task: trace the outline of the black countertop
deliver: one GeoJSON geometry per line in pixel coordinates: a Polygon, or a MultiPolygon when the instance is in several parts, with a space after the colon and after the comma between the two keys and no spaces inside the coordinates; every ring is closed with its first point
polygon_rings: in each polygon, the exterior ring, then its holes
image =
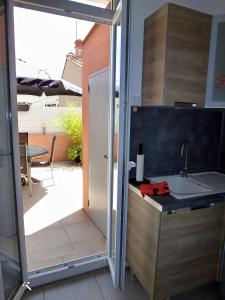
{"type": "Polygon", "coordinates": [[[174,197],[170,195],[160,196],[151,196],[152,199],[162,206],[162,211],[170,211],[183,208],[192,207],[190,208],[195,208],[207,206],[213,203],[224,201],[225,199],[223,194],[211,194],[211,195],[182,199],[177,199],[174,197]]]}
{"type": "MultiPolygon", "coordinates": [[[[207,195],[182,199],[177,199],[171,195],[158,196],[154,195],[148,196],[148,197],[156,202],[162,207],[162,211],[171,211],[183,208],[190,208],[188,207],[195,208],[202,207],[210,205],[211,203],[215,203],[225,201],[225,194],[223,193],[217,193],[215,194],[207,195]]],[[[136,183],[134,179],[130,179],[129,183],[135,187],[135,188],[139,189],[139,184],[136,183]]]]}

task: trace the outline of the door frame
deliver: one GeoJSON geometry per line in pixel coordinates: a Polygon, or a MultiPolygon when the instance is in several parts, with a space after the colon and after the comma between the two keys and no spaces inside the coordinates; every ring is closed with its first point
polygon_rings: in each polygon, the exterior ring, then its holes
{"type": "Polygon", "coordinates": [[[11,135],[13,151],[13,162],[14,174],[15,192],[16,202],[18,221],[19,238],[22,273],[23,281],[27,283],[28,278],[25,242],[25,231],[23,217],[23,205],[21,185],[20,174],[20,157],[18,149],[19,149],[18,124],[17,102],[14,100],[17,99],[16,80],[15,57],[14,29],[14,23],[13,4],[11,0],[6,1],[7,5],[6,7],[7,15],[6,13],[7,23],[7,31],[8,37],[7,41],[8,45],[7,45],[9,69],[9,85],[10,95],[11,117],[11,135]]]}
{"type": "Polygon", "coordinates": [[[25,8],[58,15],[94,22],[111,25],[113,16],[115,11],[109,9],[105,9],[89,5],[71,1],[65,0],[59,1],[61,0],[53,0],[55,1],[47,0],[14,0],[14,6],[25,8]]]}
{"type": "Polygon", "coordinates": [[[108,263],[106,253],[105,253],[98,255],[81,259],[74,262],[63,263],[52,267],[46,268],[37,273],[38,272],[31,272],[29,277],[30,285],[33,288],[42,285],[50,283],[67,278],[89,272],[99,269],[101,269],[108,266],[108,263]]]}
{"type": "Polygon", "coordinates": [[[3,279],[2,270],[2,265],[1,267],[2,264],[0,260],[0,299],[4,299],[5,298],[4,291],[3,279]]]}
{"type": "MultiPolygon", "coordinates": [[[[86,272],[96,268],[98,265],[101,267],[105,266],[107,262],[107,256],[104,254],[84,259],[74,262],[49,268],[38,274],[34,274],[30,277],[27,270],[25,239],[24,228],[22,194],[20,180],[20,161],[18,148],[18,123],[16,99],[16,81],[15,58],[14,28],[13,9],[14,6],[24,8],[75,18],[109,25],[113,28],[118,17],[118,11],[100,8],[88,5],[65,0],[7,0],[7,9],[9,14],[8,21],[8,29],[10,77],[10,91],[11,99],[13,139],[13,151],[16,193],[19,227],[23,279],[25,284],[31,279],[31,286],[37,286],[46,283],[47,277],[49,282],[68,277],[79,273],[76,269],[79,265],[86,272]],[[60,276],[56,276],[56,272],[59,272],[60,276]]],[[[118,181],[121,180],[120,187],[118,194],[119,214],[120,223],[117,227],[117,233],[118,247],[118,252],[116,256],[116,264],[114,269],[109,258],[108,263],[111,271],[113,282],[115,287],[123,287],[124,283],[125,257],[121,254],[125,253],[126,241],[121,241],[121,237],[126,240],[126,224],[124,223],[126,219],[126,205],[127,199],[124,197],[128,188],[128,181],[124,182],[124,178],[128,178],[126,172],[125,161],[124,161],[126,149],[126,142],[122,141],[119,145],[119,152],[121,155],[118,172],[118,181]]],[[[127,117],[127,113],[128,109],[127,100],[122,103],[122,112],[120,115],[120,131],[124,136],[126,127],[124,123],[127,117]]],[[[125,25],[121,35],[124,40],[126,45],[121,52],[121,57],[126,57],[127,53],[127,39],[128,29],[125,25]]],[[[123,4],[122,16],[123,22],[127,22],[128,16],[127,8],[129,0],[120,0],[123,4]]],[[[122,99],[126,99],[126,94],[127,84],[121,90],[122,99]]],[[[121,73],[121,78],[126,80],[127,70],[125,66],[121,73]]],[[[111,63],[110,67],[113,68],[113,62],[111,57],[111,63]]],[[[126,136],[125,141],[128,141],[126,136]]],[[[112,90],[110,96],[112,96],[112,90]]]]}
{"type": "Polygon", "coordinates": [[[111,113],[109,117],[110,122],[109,131],[109,136],[111,136],[109,148],[109,156],[111,159],[109,163],[109,193],[108,197],[109,201],[108,218],[109,222],[108,231],[108,260],[113,283],[115,288],[120,288],[124,289],[125,281],[126,251],[126,236],[127,218],[128,188],[129,166],[130,118],[130,107],[128,93],[129,80],[128,77],[128,60],[129,28],[129,13],[130,11],[129,0],[120,0],[112,21],[111,36],[111,69],[110,92],[110,109],[111,113]],[[115,250],[115,257],[114,259],[112,251],[113,215],[113,196],[114,176],[113,172],[114,166],[114,138],[115,127],[114,123],[115,107],[116,64],[116,51],[117,27],[119,20],[121,25],[121,46],[120,69],[120,88],[119,92],[120,96],[119,123],[118,159],[117,190],[117,210],[115,250]]]}
{"type": "MultiPolygon", "coordinates": [[[[10,0],[5,1],[5,11],[6,45],[7,57],[8,73],[7,78],[8,76],[9,105],[10,109],[9,108],[8,120],[10,128],[10,134],[9,138],[12,146],[12,160],[14,193],[15,209],[15,214],[17,233],[17,238],[19,254],[19,262],[21,277],[21,281],[14,293],[13,299],[16,300],[22,299],[21,298],[27,288],[29,288],[27,268],[27,263],[25,249],[25,237],[23,217],[23,209],[22,196],[20,176],[20,163],[19,150],[18,128],[17,109],[17,105],[16,98],[17,100],[16,83],[15,58],[14,27],[13,4],[14,3],[10,0]]],[[[5,299],[4,290],[4,284],[2,274],[2,269],[0,265],[0,298],[4,300],[5,299]]]]}

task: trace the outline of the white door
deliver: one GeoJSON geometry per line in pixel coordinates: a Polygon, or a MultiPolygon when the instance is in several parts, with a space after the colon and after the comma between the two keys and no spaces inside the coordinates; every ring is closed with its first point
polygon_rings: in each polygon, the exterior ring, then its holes
{"type": "Polygon", "coordinates": [[[108,122],[109,100],[109,69],[107,68],[90,76],[89,81],[89,215],[93,221],[105,236],[107,231],[107,188],[108,182],[107,178],[108,174],[108,167],[107,169],[108,161],[108,122]]]}
{"type": "Polygon", "coordinates": [[[12,1],[9,0],[5,1],[0,1],[0,129],[1,127],[0,136],[0,300],[15,299],[20,299],[26,287],[27,274],[25,252],[24,253],[25,245],[24,234],[22,222],[22,202],[20,193],[21,187],[20,176],[18,136],[17,121],[17,109],[15,75],[15,66],[13,26],[13,10],[12,1]]]}

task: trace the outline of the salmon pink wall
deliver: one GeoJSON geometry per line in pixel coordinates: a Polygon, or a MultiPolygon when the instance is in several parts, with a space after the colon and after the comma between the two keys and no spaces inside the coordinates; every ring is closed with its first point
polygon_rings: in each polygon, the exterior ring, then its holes
{"type": "Polygon", "coordinates": [[[99,24],[95,24],[91,31],[83,42],[83,81],[82,85],[83,93],[83,103],[82,107],[83,117],[83,192],[83,206],[86,211],[88,210],[88,203],[89,181],[88,153],[89,143],[88,139],[89,131],[89,102],[88,88],[89,76],[94,73],[103,69],[109,66],[110,56],[110,27],[106,25],[99,24]]]}
{"type": "MultiPolygon", "coordinates": [[[[68,160],[67,157],[67,150],[70,144],[70,139],[66,136],[62,134],[56,134],[55,150],[54,159],[55,162],[65,161],[68,160]]],[[[28,144],[31,145],[36,146],[40,146],[45,148],[48,149],[50,155],[50,153],[51,149],[52,141],[54,134],[44,134],[46,135],[40,134],[29,134],[28,137],[28,144]]],[[[44,155],[38,159],[35,160],[37,161],[43,161],[48,159],[49,155],[44,155]]]]}
{"type": "Polygon", "coordinates": [[[6,38],[5,29],[6,31],[5,25],[5,21],[6,21],[4,16],[0,16],[0,65],[6,64],[6,38]]]}

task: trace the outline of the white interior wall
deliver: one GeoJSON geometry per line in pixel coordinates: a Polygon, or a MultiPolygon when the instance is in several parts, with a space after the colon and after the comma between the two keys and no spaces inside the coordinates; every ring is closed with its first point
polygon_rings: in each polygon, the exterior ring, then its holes
{"type": "Polygon", "coordinates": [[[130,63],[130,70],[129,75],[130,83],[130,90],[129,92],[131,100],[131,105],[140,105],[141,103],[142,74],[143,46],[144,22],[144,19],[150,15],[164,4],[169,2],[174,3],[198,10],[207,13],[214,15],[220,15],[225,14],[225,0],[176,0],[172,1],[158,0],[131,0],[132,9],[131,20],[131,40],[130,55],[129,59],[130,63]]]}

